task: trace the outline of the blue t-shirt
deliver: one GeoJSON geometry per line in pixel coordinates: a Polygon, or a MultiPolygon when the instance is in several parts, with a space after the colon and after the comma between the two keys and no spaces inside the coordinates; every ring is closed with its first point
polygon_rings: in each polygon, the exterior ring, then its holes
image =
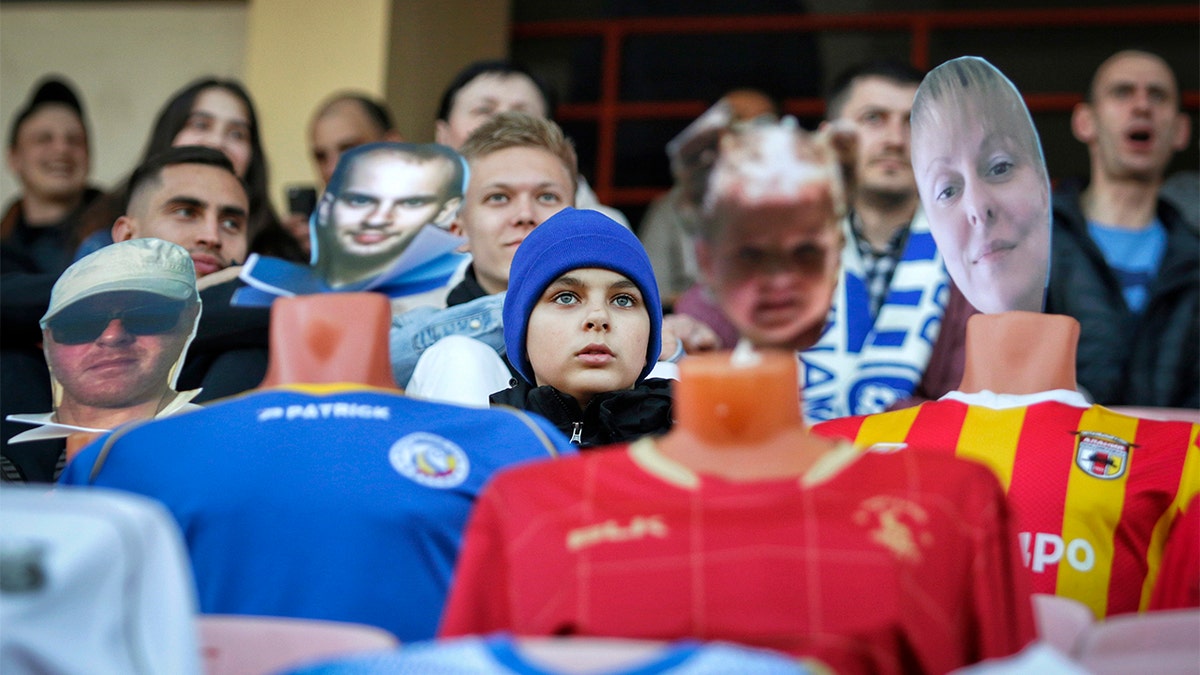
{"type": "Polygon", "coordinates": [[[226,399],[207,408],[121,428],[84,449],[63,473],[60,483],[116,488],[156,498],[170,510],[185,536],[202,612],[311,618],[365,623],[387,629],[406,642],[434,637],[470,511],[486,480],[507,465],[575,452],[562,434],[542,418],[507,409],[475,409],[416,400],[394,391],[351,385],[313,385],[275,388],[226,399]]]}
{"type": "Polygon", "coordinates": [[[1165,251],[1167,235],[1162,222],[1156,218],[1146,228],[1135,230],[1110,226],[1092,221],[1088,222],[1089,233],[1118,279],[1128,306],[1135,313],[1142,312],[1148,299],[1148,289],[1156,276],[1165,251]]]}

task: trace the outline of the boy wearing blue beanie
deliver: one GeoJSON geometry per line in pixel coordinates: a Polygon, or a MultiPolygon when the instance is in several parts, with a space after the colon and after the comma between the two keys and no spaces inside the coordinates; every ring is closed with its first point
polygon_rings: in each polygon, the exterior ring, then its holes
{"type": "Polygon", "coordinates": [[[550,218],[528,235],[514,256],[503,311],[505,346],[512,369],[519,374],[513,387],[491,396],[492,403],[509,405],[541,414],[578,444],[586,447],[628,441],[646,435],[667,432],[671,423],[669,381],[646,377],[660,356],[662,312],[654,273],[647,255],[636,235],[599,212],[567,208],[550,218]]]}

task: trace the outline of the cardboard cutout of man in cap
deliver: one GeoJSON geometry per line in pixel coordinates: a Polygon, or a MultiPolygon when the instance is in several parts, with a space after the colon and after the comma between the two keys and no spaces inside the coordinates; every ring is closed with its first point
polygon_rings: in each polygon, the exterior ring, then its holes
{"type": "Polygon", "coordinates": [[[313,256],[309,267],[251,255],[240,276],[252,288],[240,290],[234,302],[240,305],[268,305],[274,297],[336,291],[377,291],[399,299],[446,286],[464,258],[455,251],[464,241],[447,231],[462,202],[467,176],[466,162],[453,150],[437,144],[373,143],[344,152],[309,222],[313,256]]]}
{"type": "Polygon", "coordinates": [[[185,248],[153,237],[115,243],[81,259],[65,271],[53,288],[49,309],[40,321],[54,398],[53,413],[10,415],[9,419],[39,426],[12,438],[11,443],[69,436],[75,432],[99,433],[130,421],[160,417],[199,407],[190,403],[200,390],[177,392],[173,387],[198,323],[201,307],[193,264],[185,248]]]}

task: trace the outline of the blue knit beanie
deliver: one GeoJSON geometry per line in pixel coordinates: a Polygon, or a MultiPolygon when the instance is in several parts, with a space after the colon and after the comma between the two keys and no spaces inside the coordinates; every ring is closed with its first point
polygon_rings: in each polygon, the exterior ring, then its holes
{"type": "Polygon", "coordinates": [[[662,310],[656,281],[650,261],[641,243],[631,231],[597,211],[565,208],[531,231],[515,253],[509,275],[509,284],[503,307],[504,338],[508,357],[515,368],[528,383],[537,384],[526,348],[527,327],[533,309],[547,287],[566,272],[583,268],[599,268],[616,272],[630,279],[641,291],[650,320],[650,330],[646,364],[638,378],[638,383],[645,378],[657,362],[661,349],[662,310]]]}

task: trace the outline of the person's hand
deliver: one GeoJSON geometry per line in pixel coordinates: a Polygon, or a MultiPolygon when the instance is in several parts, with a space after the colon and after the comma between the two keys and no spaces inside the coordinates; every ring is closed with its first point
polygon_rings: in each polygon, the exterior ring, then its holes
{"type": "Polygon", "coordinates": [[[721,340],[713,330],[705,324],[685,314],[670,314],[663,317],[662,328],[662,349],[660,355],[660,360],[671,360],[677,350],[678,344],[682,342],[685,353],[694,353],[714,350],[722,347],[721,340]]]}
{"type": "Polygon", "coordinates": [[[242,265],[234,265],[204,276],[197,279],[197,290],[202,291],[213,286],[220,284],[238,277],[242,268],[242,265]]]}

